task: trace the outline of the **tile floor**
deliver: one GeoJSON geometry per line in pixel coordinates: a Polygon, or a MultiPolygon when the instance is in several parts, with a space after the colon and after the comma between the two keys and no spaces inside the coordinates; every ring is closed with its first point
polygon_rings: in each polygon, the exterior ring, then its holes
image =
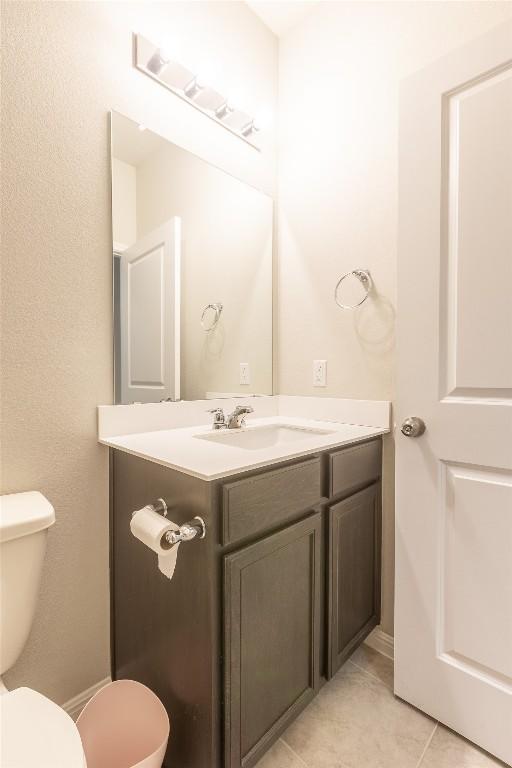
{"type": "Polygon", "coordinates": [[[366,646],[361,646],[334,678],[324,686],[316,698],[290,727],[258,764],[256,768],[421,768],[502,768],[503,764],[393,695],[393,668],[390,660],[366,646]]]}

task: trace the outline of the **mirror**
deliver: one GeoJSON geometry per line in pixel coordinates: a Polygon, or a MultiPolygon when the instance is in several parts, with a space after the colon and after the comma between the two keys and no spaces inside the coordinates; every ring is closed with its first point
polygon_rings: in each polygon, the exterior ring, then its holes
{"type": "Polygon", "coordinates": [[[273,199],[115,111],[111,116],[112,138],[112,220],[113,234],[115,403],[123,403],[272,394],[272,255],[273,199]]]}

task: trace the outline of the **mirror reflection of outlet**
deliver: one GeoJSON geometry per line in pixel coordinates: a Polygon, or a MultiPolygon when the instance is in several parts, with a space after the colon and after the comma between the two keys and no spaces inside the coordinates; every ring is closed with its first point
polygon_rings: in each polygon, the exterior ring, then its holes
{"type": "Polygon", "coordinates": [[[313,386],[318,387],[326,387],[326,376],[327,360],[313,360],[313,386]]]}
{"type": "Polygon", "coordinates": [[[250,369],[248,363],[240,363],[240,385],[250,385],[250,369]]]}

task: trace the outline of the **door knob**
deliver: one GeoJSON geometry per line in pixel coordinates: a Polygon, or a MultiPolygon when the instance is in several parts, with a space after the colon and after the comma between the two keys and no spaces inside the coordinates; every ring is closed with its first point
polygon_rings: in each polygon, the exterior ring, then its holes
{"type": "Polygon", "coordinates": [[[401,431],[405,437],[417,437],[421,435],[425,432],[426,427],[424,422],[421,418],[417,417],[407,417],[404,421],[401,427],[401,431]]]}

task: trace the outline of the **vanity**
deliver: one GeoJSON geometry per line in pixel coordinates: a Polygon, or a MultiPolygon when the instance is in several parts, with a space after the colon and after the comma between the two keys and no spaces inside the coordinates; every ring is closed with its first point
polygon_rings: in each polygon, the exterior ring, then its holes
{"type": "Polygon", "coordinates": [[[111,520],[112,678],[133,678],[149,686],[162,700],[171,718],[171,733],[166,764],[189,768],[253,766],[379,622],[380,602],[381,480],[381,436],[385,429],[282,416],[253,419],[240,430],[212,430],[211,424],[103,438],[111,450],[111,520]],[[170,581],[157,570],[155,553],[131,535],[129,522],[133,512],[158,498],[165,499],[169,517],[179,525],[199,515],[205,523],[206,537],[181,544],[174,575],[170,581]]]}
{"type": "MultiPolygon", "coordinates": [[[[125,116],[111,112],[113,265],[114,405],[99,407],[99,440],[110,449],[110,498],[111,652],[112,678],[139,680],[156,693],[167,709],[171,725],[166,768],[251,768],[380,621],[380,584],[382,435],[389,430],[389,402],[275,395],[273,387],[273,266],[273,198],[176,145],[125,116]],[[142,517],[157,526],[156,544],[133,531],[142,517]],[[170,522],[177,528],[159,535],[170,522]],[[162,541],[167,547],[163,568],[162,541]]],[[[315,386],[326,386],[326,361],[312,361],[315,386]]]]}

